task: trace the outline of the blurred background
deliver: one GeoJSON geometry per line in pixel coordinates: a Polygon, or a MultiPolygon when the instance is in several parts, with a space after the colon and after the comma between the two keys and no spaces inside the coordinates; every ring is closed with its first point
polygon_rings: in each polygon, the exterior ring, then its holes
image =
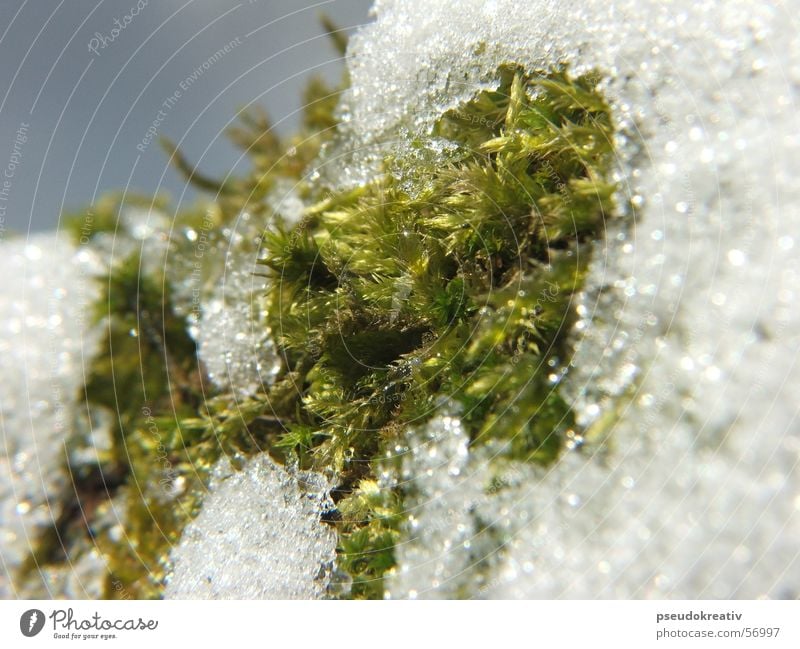
{"type": "Polygon", "coordinates": [[[343,61],[319,20],[323,14],[348,33],[369,20],[369,0],[1,0],[0,13],[0,159],[14,161],[13,176],[5,186],[6,209],[2,232],[22,234],[57,228],[61,213],[91,205],[105,191],[123,189],[148,195],[167,192],[175,207],[193,201],[194,193],[170,165],[157,137],[163,135],[174,141],[200,170],[215,177],[246,168],[247,163],[223,135],[241,108],[254,104],[265,107],[279,133],[289,133],[297,126],[303,85],[315,73],[335,83],[343,72],[343,61]]]}

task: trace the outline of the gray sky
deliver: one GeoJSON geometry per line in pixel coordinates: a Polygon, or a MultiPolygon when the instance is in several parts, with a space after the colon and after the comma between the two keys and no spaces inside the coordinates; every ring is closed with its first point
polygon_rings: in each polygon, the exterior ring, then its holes
{"type": "Polygon", "coordinates": [[[148,127],[180,143],[183,150],[204,172],[222,174],[229,172],[240,156],[221,133],[240,108],[252,102],[265,106],[280,131],[287,132],[296,126],[301,90],[308,75],[318,73],[335,80],[342,71],[342,62],[318,23],[323,11],[342,27],[353,28],[368,21],[369,0],[19,0],[0,1],[0,173],[11,172],[11,178],[0,178],[0,192],[6,192],[5,228],[19,233],[56,228],[60,212],[89,205],[106,190],[125,188],[149,194],[165,189],[175,202],[192,200],[178,174],[167,166],[167,157],[156,141],[148,142],[148,127]],[[228,45],[228,52],[215,58],[215,52],[228,45]]]}

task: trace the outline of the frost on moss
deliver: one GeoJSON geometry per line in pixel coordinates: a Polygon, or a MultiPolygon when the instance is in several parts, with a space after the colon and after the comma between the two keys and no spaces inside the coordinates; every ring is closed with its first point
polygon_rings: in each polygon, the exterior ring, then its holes
{"type": "MultiPolygon", "coordinates": [[[[212,205],[176,215],[173,230],[204,227],[210,238],[224,239],[228,226],[244,212],[268,225],[256,241],[268,288],[262,299],[281,364],[274,381],[252,397],[216,390],[210,385],[175,299],[175,286],[185,279],[156,270],[143,273],[140,254],[111,266],[100,314],[108,326],[105,350],[95,360],[84,391],[88,406],[116,412],[111,450],[98,463],[73,472],[78,497],[119,504],[122,520],[116,525],[83,510],[58,521],[32,556],[27,571],[98,547],[108,566],[107,596],[159,597],[169,568],[169,550],[198,509],[211,468],[224,455],[240,466],[246,457],[265,451],[280,460],[325,474],[338,507],[326,517],[339,533],[339,572],[346,575],[352,597],[383,597],[383,575],[390,569],[404,519],[404,488],[385,478],[400,465],[407,431],[438,415],[444,402],[456,410],[471,444],[499,443],[506,457],[542,464],[553,462],[576,425],[568,403],[559,394],[559,383],[568,366],[566,338],[573,320],[573,299],[581,286],[594,241],[602,237],[604,221],[613,216],[611,171],[613,127],[595,75],[573,77],[564,69],[532,73],[509,65],[498,70],[496,89],[480,91],[471,101],[442,115],[431,133],[410,139],[372,182],[346,191],[316,186],[306,171],[336,127],[335,109],[338,93],[315,81],[308,90],[304,129],[288,142],[276,138],[263,115],[247,113],[231,137],[251,155],[254,169],[248,177],[220,182],[204,177],[167,142],[168,151],[189,180],[215,193],[212,205]],[[288,178],[306,207],[299,222],[291,222],[271,207],[269,192],[288,178]]],[[[115,229],[113,215],[97,219],[93,235],[115,229]]],[[[170,254],[186,254],[179,244],[170,254]]]]}

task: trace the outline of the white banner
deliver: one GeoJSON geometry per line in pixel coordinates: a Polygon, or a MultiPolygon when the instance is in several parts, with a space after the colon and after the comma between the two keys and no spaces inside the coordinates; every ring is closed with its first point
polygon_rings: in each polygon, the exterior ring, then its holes
{"type": "Polygon", "coordinates": [[[497,647],[591,647],[602,641],[602,646],[637,647],[702,646],[800,648],[800,604],[796,601],[653,601],[643,602],[531,601],[479,602],[350,602],[334,601],[302,602],[155,602],[141,601],[107,602],[0,601],[0,647],[9,647],[150,647],[187,646],[186,642],[199,643],[204,648],[273,647],[336,649],[411,647],[459,649],[497,647]]]}

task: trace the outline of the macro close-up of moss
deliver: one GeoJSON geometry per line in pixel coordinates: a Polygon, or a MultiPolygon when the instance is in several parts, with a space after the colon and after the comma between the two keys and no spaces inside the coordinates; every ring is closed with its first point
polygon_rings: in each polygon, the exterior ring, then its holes
{"type": "Polygon", "coordinates": [[[796,646],[784,601],[800,599],[800,438],[796,398],[800,388],[800,176],[798,3],[631,0],[436,0],[93,2],[11,0],[1,7],[6,95],[0,103],[0,323],[0,587],[14,638],[141,641],[199,637],[207,644],[249,642],[271,620],[272,642],[293,643],[324,628],[302,624],[321,599],[344,611],[333,644],[353,644],[345,629],[384,633],[389,644],[519,642],[534,621],[536,640],[587,644],[607,633],[624,646],[675,637],[762,637],[796,646]],[[491,606],[488,624],[465,624],[458,607],[491,606]],[[619,625],[634,600],[649,610],[642,623],[619,625]],[[432,600],[449,601],[455,617],[425,611],[432,600]],[[408,600],[420,600],[408,624],[396,615],[408,600]],[[383,616],[356,612],[375,599],[383,616]],[[570,623],[579,608],[587,624],[570,623]]]}
{"type": "MultiPolygon", "coordinates": [[[[493,89],[481,89],[468,101],[441,114],[431,133],[403,137],[403,146],[391,147],[378,174],[360,186],[341,189],[314,180],[308,169],[338,129],[337,103],[341,92],[316,79],[307,87],[302,130],[292,138],[279,138],[262,112],[245,112],[229,135],[253,162],[250,174],[218,181],[199,172],[169,140],[162,143],[172,163],[208,197],[173,216],[172,231],[200,231],[221,250],[228,229],[244,211],[263,231],[246,244],[258,252],[258,271],[268,288],[250,298],[262,308],[280,362],[274,378],[246,397],[210,383],[183,315],[174,305],[175,264],[145,262],[144,243],[112,263],[94,312],[105,336],[81,395],[90,418],[111,414],[112,444],[85,461],[86,438],[68,440],[68,467],[76,492],[52,527],[40,537],[18,578],[35,581],[40,569],[73,560],[94,548],[107,559],[106,597],[160,598],[169,569],[169,552],[200,508],[211,468],[224,455],[236,463],[263,451],[287,466],[321,472],[331,483],[334,508],[322,517],[338,533],[338,573],[349,581],[340,597],[383,598],[383,576],[395,566],[394,550],[406,516],[402,502],[412,487],[379,478],[403,465],[407,428],[421,425],[445,409],[458,413],[473,447],[492,443],[501,458],[547,466],[556,460],[567,442],[584,435],[558,386],[570,367],[568,336],[576,317],[576,302],[595,246],[616,214],[612,179],[614,126],[599,87],[600,73],[574,75],[566,68],[531,71],[509,63],[497,69],[493,89]],[[264,200],[277,183],[291,181],[306,205],[298,222],[288,221],[264,200]]],[[[67,224],[78,246],[118,230],[117,212],[126,204],[166,210],[163,198],[107,196],[91,212],[72,215],[67,224]]],[[[165,251],[164,258],[182,254],[180,240],[165,251]]]]}

